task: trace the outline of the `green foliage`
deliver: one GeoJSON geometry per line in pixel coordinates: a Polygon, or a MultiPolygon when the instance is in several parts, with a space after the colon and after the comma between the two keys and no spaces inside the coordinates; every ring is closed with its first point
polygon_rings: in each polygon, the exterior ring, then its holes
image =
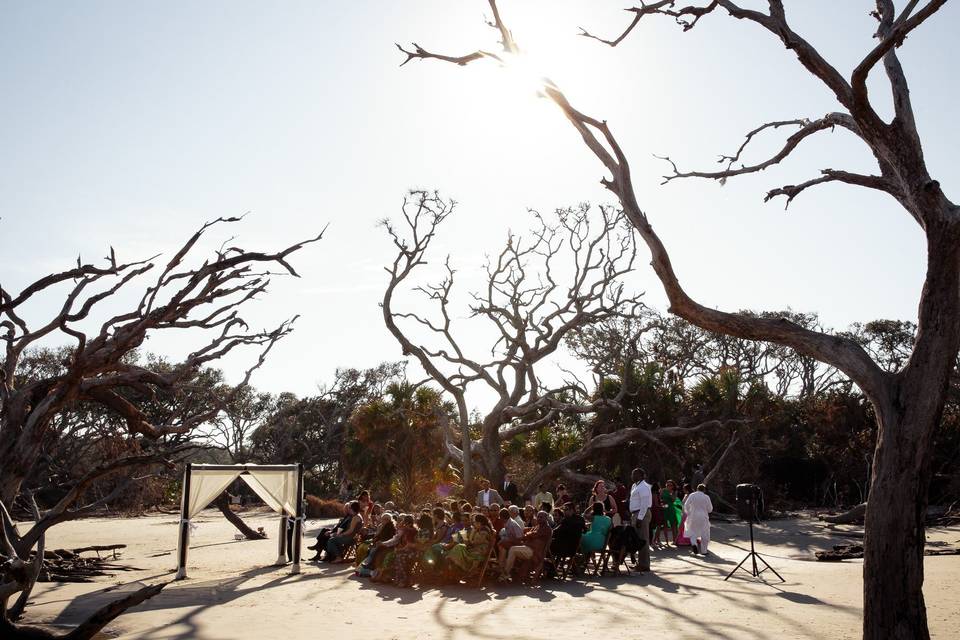
{"type": "Polygon", "coordinates": [[[405,380],[388,386],[385,395],[358,407],[351,418],[352,434],[345,447],[345,470],[350,478],[382,495],[387,488],[394,501],[406,505],[418,503],[435,492],[437,478],[434,473],[443,458],[444,447],[440,424],[441,414],[450,412],[451,408],[444,405],[438,392],[430,388],[412,385],[405,380]]]}

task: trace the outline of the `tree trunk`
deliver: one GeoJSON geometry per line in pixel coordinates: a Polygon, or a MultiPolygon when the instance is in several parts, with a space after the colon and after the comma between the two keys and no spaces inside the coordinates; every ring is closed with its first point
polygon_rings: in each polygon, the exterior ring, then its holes
{"type": "Polygon", "coordinates": [[[928,229],[928,266],[920,307],[918,332],[909,362],[901,372],[891,377],[883,398],[871,398],[878,418],[878,430],[865,523],[864,588],[864,640],[921,640],[929,638],[923,594],[923,555],[925,543],[924,525],[931,474],[931,440],[940,422],[960,339],[958,332],[960,313],[960,235],[952,225],[928,229]]]}
{"type": "Polygon", "coordinates": [[[3,462],[0,466],[0,501],[12,509],[15,499],[19,493],[22,483],[29,475],[38,457],[41,446],[39,441],[24,442],[25,438],[17,436],[13,428],[8,429],[0,429],[0,458],[3,462]]]}
{"type": "Polygon", "coordinates": [[[503,461],[503,455],[500,440],[492,441],[484,438],[479,448],[479,452],[481,463],[486,479],[490,481],[493,487],[501,487],[506,473],[506,468],[503,461]]]}
{"type": "Polygon", "coordinates": [[[259,533],[250,527],[236,514],[230,509],[228,494],[225,492],[219,496],[215,502],[216,505],[228,521],[232,524],[249,540],[258,540],[267,537],[259,533]]]}
{"type": "Polygon", "coordinates": [[[928,425],[883,424],[876,448],[870,500],[867,504],[865,525],[863,582],[864,594],[864,640],[913,640],[929,638],[923,594],[923,553],[925,544],[924,517],[926,509],[929,472],[928,455],[921,451],[916,433],[928,425]]]}

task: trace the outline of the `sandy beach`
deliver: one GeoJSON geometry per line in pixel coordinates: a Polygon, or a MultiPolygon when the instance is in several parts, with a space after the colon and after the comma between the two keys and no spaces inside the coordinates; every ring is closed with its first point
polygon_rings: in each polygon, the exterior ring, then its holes
{"type": "MultiPolygon", "coordinates": [[[[546,580],[541,588],[488,585],[482,589],[449,586],[420,590],[377,585],[353,576],[352,566],[304,564],[301,575],[291,575],[289,566],[273,566],[277,553],[275,534],[263,541],[234,541],[235,530],[215,511],[207,510],[196,518],[197,527],[192,536],[187,580],[171,583],[161,594],[123,615],[105,630],[103,637],[154,640],[260,638],[409,638],[463,640],[468,638],[545,639],[584,637],[601,627],[623,637],[654,634],[659,637],[752,639],[799,638],[858,638],[860,634],[862,561],[814,562],[814,551],[853,541],[809,517],[768,522],[756,528],[758,550],[787,580],[782,584],[771,575],[764,583],[742,572],[725,583],[723,579],[750,547],[743,523],[716,523],[710,558],[696,558],[685,550],[654,551],[652,574],[596,577],[561,583],[546,580]]],[[[153,516],[124,519],[86,519],[53,528],[47,548],[71,548],[94,544],[127,543],[117,562],[137,568],[86,584],[40,584],[36,588],[27,621],[68,628],[97,607],[143,585],[171,581],[175,562],[177,516],[153,516]]],[[[925,599],[933,638],[960,638],[960,602],[953,589],[960,575],[960,556],[934,556],[926,559],[925,599]]],[[[960,547],[960,527],[928,530],[928,546],[941,549],[960,547]]],[[[245,515],[251,524],[276,532],[276,515],[261,513],[245,515]]],[[[307,536],[327,522],[308,521],[307,536]]],[[[841,527],[838,531],[857,533],[857,527],[841,527]]]]}

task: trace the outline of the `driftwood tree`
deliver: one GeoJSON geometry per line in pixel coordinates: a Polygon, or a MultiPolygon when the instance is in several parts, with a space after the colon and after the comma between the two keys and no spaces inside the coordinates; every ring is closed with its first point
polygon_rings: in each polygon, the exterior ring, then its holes
{"type": "Polygon", "coordinates": [[[390,276],[382,304],[384,321],[406,355],[413,355],[431,378],[454,399],[461,435],[459,446],[452,440],[448,429],[445,442],[450,455],[464,466],[464,485],[470,487],[474,462],[493,483],[501,483],[505,472],[501,444],[515,436],[551,425],[564,413],[591,413],[613,400],[586,401],[575,385],[547,386],[540,377],[541,365],[561,347],[566,337],[576,329],[617,315],[630,314],[640,304],[639,297],[625,293],[621,278],[633,269],[636,247],[620,211],[601,207],[596,224],[586,206],[558,211],[555,224],[534,212],[535,226],[528,239],[510,233],[505,248],[487,263],[485,289],[473,295],[470,316],[488,321],[494,335],[489,359],[477,359],[466,355],[459,326],[455,327],[451,302],[455,272],[448,257],[442,282],[415,288],[437,307],[434,317],[395,309],[394,294],[426,260],[438,228],[453,211],[453,204],[429,192],[415,191],[403,202],[403,227],[384,222],[398,255],[386,269],[390,276]],[[476,384],[492,391],[496,400],[478,421],[479,439],[471,438],[471,419],[466,397],[468,387],[476,384]],[[408,331],[416,326],[437,340],[438,346],[419,345],[408,331]]]}
{"type": "MultiPolygon", "coordinates": [[[[6,343],[0,368],[0,461],[0,634],[4,637],[44,637],[41,631],[15,625],[41,567],[43,540],[49,527],[82,515],[111,500],[112,494],[92,503],[80,505],[89,487],[106,477],[158,465],[171,466],[176,457],[192,447],[191,438],[197,428],[211,421],[221,411],[222,403],[183,403],[157,423],[139,406],[164,393],[177,393],[199,377],[203,367],[240,347],[258,348],[259,356],[234,391],[245,389],[254,370],[261,366],[274,344],[292,330],[292,319],[271,330],[251,331],[239,314],[240,307],[268,288],[271,267],[280,266],[283,274],[297,275],[287,260],[291,254],[320,236],[270,254],[223,247],[198,266],[188,266],[191,252],[206,230],[216,224],[237,222],[239,218],[221,218],[203,225],[168,261],[132,308],[94,324],[92,314],[100,303],[116,301],[117,291],[154,269],[152,261],[119,263],[112,249],[103,267],[79,262],[75,268],[45,276],[15,294],[0,287],[0,337],[6,343]],[[42,512],[34,505],[35,523],[22,532],[14,525],[10,512],[40,453],[53,423],[81,403],[99,406],[124,421],[131,454],[99,461],[50,508],[42,512]],[[142,366],[128,356],[153,332],[178,329],[208,335],[205,342],[178,364],[162,370],[142,366]],[[60,369],[21,381],[18,377],[18,364],[27,349],[40,340],[61,337],[72,342],[60,369]],[[39,326],[31,326],[22,309],[37,296],[56,293],[58,286],[67,286],[65,298],[57,314],[39,326]],[[10,607],[8,599],[19,593],[19,599],[10,607]]],[[[152,585],[102,609],[65,637],[89,638],[127,608],[157,594],[163,585],[152,585]]]]}
{"type": "MultiPolygon", "coordinates": [[[[954,360],[960,345],[960,214],[926,166],[907,79],[896,51],[915,30],[937,13],[947,0],[907,0],[898,11],[894,0],[876,0],[877,40],[847,77],[790,25],[782,0],[767,0],[767,11],[748,9],[731,0],[707,0],[686,4],[671,0],[657,0],[631,8],[632,18],[623,32],[609,40],[585,32],[581,34],[615,47],[631,34],[646,17],[667,16],[689,31],[706,16],[723,15],[753,23],[796,55],[804,69],[818,79],[836,99],[839,110],[816,118],[803,117],[762,124],[751,132],[721,171],[674,171],[666,179],[699,178],[722,180],[763,170],[788,158],[801,143],[818,133],[840,126],[859,139],[876,160],[878,174],[864,174],[827,167],[817,177],[768,191],[766,200],[782,196],[789,202],[808,189],[831,181],[879,191],[895,199],[923,231],[927,246],[926,275],[920,299],[917,336],[910,358],[897,372],[884,371],[853,338],[819,332],[784,319],[725,312],[702,305],[688,295],[679,282],[667,250],[638,203],[627,158],[608,123],[577,110],[557,85],[545,79],[541,92],[557,105],[588,148],[610,173],[601,183],[618,199],[626,215],[651,252],[652,266],[668,297],[670,312],[708,330],[790,346],[797,352],[836,367],[857,384],[872,403],[879,423],[871,482],[873,494],[885,497],[867,508],[864,573],[864,637],[871,639],[908,639],[929,637],[922,591],[923,575],[924,519],[931,468],[931,437],[940,420],[954,360]],[[783,127],[797,128],[774,156],[747,164],[740,160],[757,134],[783,127]],[[869,74],[881,63],[892,96],[893,118],[886,121],[877,111],[866,86],[869,74]]],[[[461,65],[490,58],[507,65],[520,50],[492,0],[488,0],[494,16],[491,25],[499,32],[502,54],[479,50],[460,56],[434,54],[417,45],[403,51],[407,61],[432,58],[461,65]]]]}

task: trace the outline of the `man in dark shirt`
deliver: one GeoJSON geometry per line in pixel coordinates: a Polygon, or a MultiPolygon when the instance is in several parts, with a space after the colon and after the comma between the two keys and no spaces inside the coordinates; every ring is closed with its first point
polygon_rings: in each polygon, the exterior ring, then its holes
{"type": "Polygon", "coordinates": [[[568,557],[576,555],[580,539],[586,528],[583,518],[575,512],[574,506],[570,501],[563,505],[564,517],[554,530],[551,546],[551,552],[556,557],[568,557]]]}
{"type": "Polygon", "coordinates": [[[519,504],[519,494],[517,486],[512,480],[510,474],[505,474],[504,479],[503,490],[501,494],[502,498],[507,502],[506,506],[519,504]]]}

